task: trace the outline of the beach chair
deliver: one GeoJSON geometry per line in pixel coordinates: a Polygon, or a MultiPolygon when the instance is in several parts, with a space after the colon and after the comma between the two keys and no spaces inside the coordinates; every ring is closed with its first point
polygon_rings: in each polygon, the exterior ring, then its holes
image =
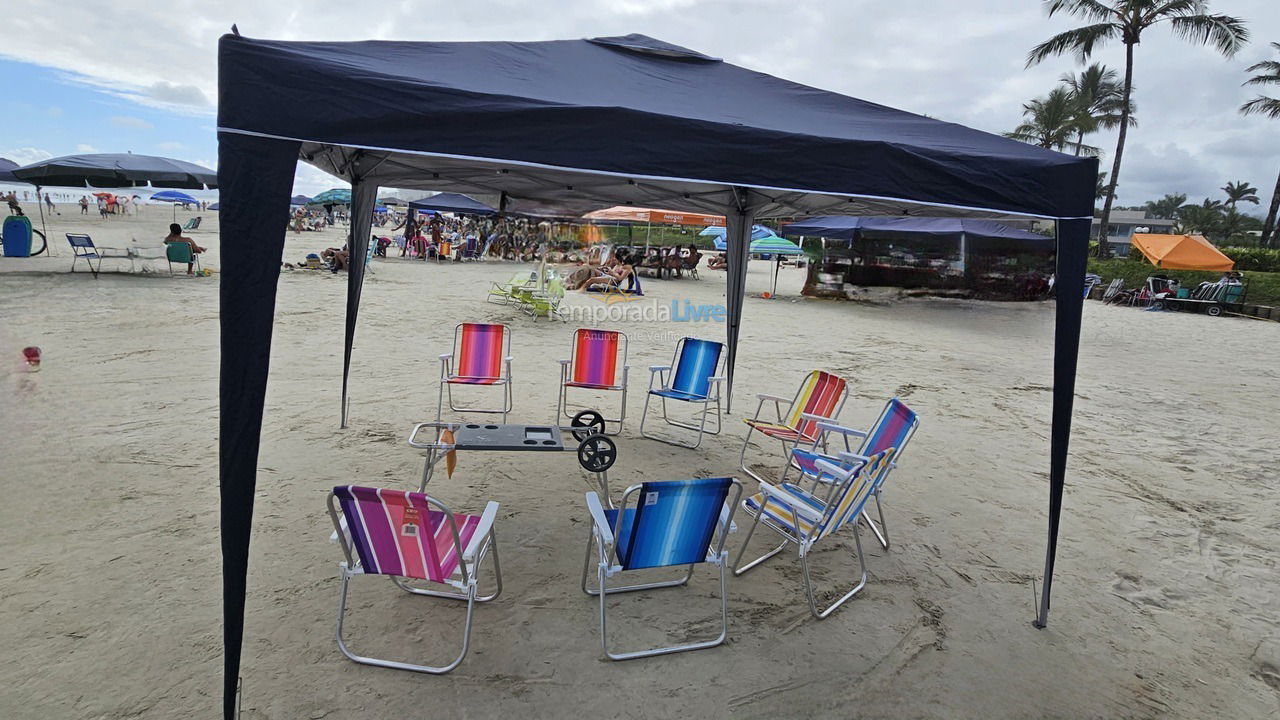
{"type": "Polygon", "coordinates": [[[642,436],[672,445],[694,449],[699,447],[704,434],[719,434],[721,427],[721,385],[725,378],[716,374],[722,365],[724,345],[719,342],[686,337],[677,341],[672,366],[650,366],[651,377],[640,424],[640,432],[642,436]],[[669,425],[698,431],[697,440],[691,445],[680,441],[646,433],[644,427],[651,397],[660,397],[662,419],[669,425]],[[701,419],[695,424],[672,420],[667,410],[668,399],[701,406],[695,416],[701,419]],[[712,412],[711,405],[714,404],[715,430],[707,430],[707,416],[712,412]]]}
{"type": "Polygon", "coordinates": [[[489,501],[481,516],[456,514],[434,498],[422,493],[354,486],[335,486],[328,498],[328,510],[335,529],[333,539],[340,543],[346,560],[340,564],[341,585],[336,631],[337,644],[344,655],[357,663],[430,674],[445,674],[458,666],[467,654],[475,604],[492,600],[501,593],[502,584],[494,524],[500,504],[489,501]],[[462,630],[462,648],[456,658],[446,665],[430,666],[357,655],[349,649],[342,634],[350,579],[363,575],[388,575],[396,586],[410,594],[466,601],[467,608],[462,630]],[[492,553],[495,587],[491,594],[481,596],[477,576],[486,555],[492,553]],[[454,590],[433,590],[410,583],[414,580],[449,586],[454,590]]]}
{"type": "Polygon", "coordinates": [[[803,443],[817,442],[821,435],[816,427],[819,422],[828,421],[838,417],[847,396],[847,381],[839,376],[815,369],[807,375],[784,412],[782,407],[789,401],[784,397],[767,394],[758,394],[759,402],[753,418],[743,418],[749,428],[740,452],[740,468],[755,480],[765,480],[747,466],[745,455],[753,433],[758,431],[765,436],[781,442],[784,467],[788,461],[790,450],[803,443]],[[761,417],[766,403],[772,403],[775,416],[773,420],[761,417]]]}
{"type": "Polygon", "coordinates": [[[1123,285],[1123,278],[1114,278],[1105,290],[1101,299],[1102,299],[1104,303],[1111,301],[1115,296],[1124,290],[1123,285]]]}
{"type": "Polygon", "coordinates": [[[592,522],[583,569],[582,588],[585,593],[599,598],[601,644],[605,655],[612,660],[623,660],[709,648],[721,644],[728,635],[727,574],[728,554],[724,549],[727,536],[734,528],[732,518],[741,495],[741,483],[733,478],[703,478],[687,480],[648,482],[627,488],[618,509],[604,509],[597,492],[586,493],[586,499],[592,522]],[[717,566],[720,574],[721,631],[715,639],[672,646],[617,653],[610,650],[607,629],[607,596],[621,593],[686,585],[692,576],[695,565],[704,562],[717,566]],[[681,579],[609,587],[609,579],[632,570],[688,566],[681,579]],[[596,551],[596,589],[587,586],[593,547],[596,551]]]}
{"type": "Polygon", "coordinates": [[[552,276],[546,283],[545,289],[541,291],[532,288],[516,290],[515,298],[520,309],[534,317],[543,316],[565,320],[559,309],[565,295],[565,290],[563,282],[558,276],[552,276]]]}
{"type": "Polygon", "coordinates": [[[201,270],[198,254],[194,253],[190,245],[185,242],[171,242],[166,244],[166,257],[169,267],[171,275],[175,274],[172,267],[174,263],[185,265],[194,263],[196,270],[201,270]]]}
{"type": "Polygon", "coordinates": [[[919,416],[898,398],[892,398],[887,403],[875,423],[866,431],[849,428],[830,422],[818,422],[818,431],[822,436],[808,449],[794,448],[791,452],[791,462],[784,470],[782,483],[792,468],[798,469],[801,475],[813,481],[814,489],[823,482],[823,477],[817,468],[816,462],[821,459],[831,462],[868,457],[891,447],[896,449],[893,459],[874,493],[878,523],[864,511],[863,518],[882,546],[887,549],[890,543],[881,502],[881,493],[889,472],[896,468],[919,425],[919,416]],[[833,455],[818,451],[820,446],[829,449],[832,433],[841,436],[844,448],[833,455]]]}
{"type": "Polygon", "coordinates": [[[582,328],[575,331],[574,335],[571,357],[559,361],[561,370],[560,391],[558,396],[557,419],[569,419],[567,408],[568,389],[572,387],[596,391],[621,392],[620,409],[616,418],[603,417],[606,429],[609,423],[616,423],[617,427],[613,435],[620,434],[625,420],[629,368],[627,364],[628,338],[622,332],[582,328]]]}
{"type": "Polygon", "coordinates": [[[190,219],[182,226],[182,231],[194,231],[199,229],[202,219],[201,215],[190,219]]]}
{"type": "Polygon", "coordinates": [[[795,546],[801,563],[805,594],[812,616],[823,619],[866,586],[867,569],[857,521],[889,468],[894,449],[888,448],[869,457],[840,463],[831,463],[824,459],[817,460],[818,471],[827,482],[828,493],[815,494],[789,482],[775,486],[763,481],[758,485],[761,491],[743,500],[743,509],[755,519],[740,550],[734,573],[740,575],[778,554],[789,546],[795,546]],[[810,574],[809,557],[817,544],[850,522],[854,525],[853,534],[862,576],[858,584],[826,608],[819,610],[810,574]],[[743,560],[753,534],[761,524],[781,536],[782,541],[777,547],[743,566],[743,560]]]}
{"type": "Polygon", "coordinates": [[[461,323],[455,329],[456,365],[454,352],[438,356],[442,364],[437,416],[437,422],[441,417],[446,393],[450,409],[455,412],[469,412],[501,414],[504,422],[513,405],[511,382],[510,331],[507,326],[499,324],[461,323]],[[501,386],[504,403],[501,408],[456,407],[452,397],[452,385],[501,386]]]}
{"type": "Polygon", "coordinates": [[[492,282],[485,301],[499,304],[509,304],[515,299],[519,291],[536,282],[537,278],[537,272],[522,271],[515,274],[507,283],[503,284],[492,282]]]}
{"type": "Polygon", "coordinates": [[[83,258],[96,279],[101,271],[102,260],[110,258],[130,259],[132,264],[132,260],[127,250],[121,251],[105,248],[100,249],[95,246],[90,236],[86,234],[66,233],[66,237],[73,251],[73,261],[70,272],[75,272],[76,263],[83,258]],[[98,266],[93,265],[96,259],[98,266]]]}

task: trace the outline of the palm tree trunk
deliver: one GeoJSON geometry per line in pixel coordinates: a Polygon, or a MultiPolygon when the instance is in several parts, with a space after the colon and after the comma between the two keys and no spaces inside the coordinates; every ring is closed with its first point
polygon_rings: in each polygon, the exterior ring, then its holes
{"type": "Polygon", "coordinates": [[[1077,136],[1074,155],[1077,156],[1081,155],[1083,138],[1084,134],[1083,130],[1079,130],[1077,136]]]}
{"type": "Polygon", "coordinates": [[[1277,230],[1277,215],[1280,210],[1280,176],[1278,176],[1267,216],[1263,227],[1260,245],[1264,247],[1280,247],[1280,234],[1277,230]]]}
{"type": "Polygon", "coordinates": [[[1120,171],[1122,158],[1129,122],[1133,72],[1134,43],[1127,42],[1125,46],[1126,50],[1126,61],[1120,124],[1115,155],[1108,188],[1100,221],[1098,257],[1103,258],[1110,257],[1110,249],[1107,241],[1109,221],[1120,171]]]}

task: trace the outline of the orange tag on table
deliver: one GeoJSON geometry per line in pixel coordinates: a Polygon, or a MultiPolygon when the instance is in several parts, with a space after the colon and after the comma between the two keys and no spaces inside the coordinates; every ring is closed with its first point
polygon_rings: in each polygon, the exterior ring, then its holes
{"type": "MultiPolygon", "coordinates": [[[[449,450],[446,455],[446,464],[447,476],[451,478],[456,466],[456,450],[449,450]]],[[[452,446],[455,441],[453,432],[446,428],[441,435],[441,441],[452,446]]]]}

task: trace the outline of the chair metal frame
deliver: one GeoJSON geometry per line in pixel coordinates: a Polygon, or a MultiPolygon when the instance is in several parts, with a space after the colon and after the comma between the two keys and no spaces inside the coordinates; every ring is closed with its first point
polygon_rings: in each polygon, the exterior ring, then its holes
{"type": "Polygon", "coordinates": [[[176,260],[180,263],[185,262],[193,263],[197,271],[202,271],[198,253],[195,253],[187,243],[170,242],[166,244],[165,256],[167,261],[171,276],[175,274],[172,268],[173,262],[175,262],[170,253],[170,249],[180,245],[186,247],[190,261],[176,260]]]}
{"type": "MultiPolygon", "coordinates": [[[[607,579],[626,571],[618,564],[616,528],[610,526],[597,492],[586,492],[586,499],[592,522],[586,550],[581,587],[585,594],[599,598],[599,608],[602,651],[610,660],[619,661],[710,648],[722,644],[728,635],[727,582],[728,553],[724,548],[729,534],[737,530],[732,518],[741,499],[742,485],[736,478],[731,478],[731,499],[727,495],[718,520],[718,532],[714,534],[709,545],[705,561],[719,568],[720,581],[721,631],[715,639],[672,646],[618,653],[610,652],[608,640],[607,615],[607,599],[609,595],[653,589],[683,586],[691,579],[695,564],[688,565],[686,572],[680,579],[611,587],[607,585],[607,579]],[[591,564],[593,545],[597,550],[597,585],[593,590],[588,584],[588,576],[591,564]]],[[[644,484],[629,486],[624,492],[615,516],[619,525],[626,511],[628,500],[639,493],[644,484]]]]}
{"type": "MultiPolygon", "coordinates": [[[[805,376],[783,413],[782,404],[788,402],[785,397],[764,393],[756,394],[759,400],[757,408],[751,419],[755,421],[773,422],[760,417],[766,402],[773,402],[777,424],[785,425],[785,418],[791,414],[799,401],[810,376],[826,371],[813,370],[805,376]]],[[[823,416],[805,412],[801,414],[801,422],[808,421],[819,423],[833,420],[839,416],[848,397],[848,380],[833,373],[825,373],[844,380],[845,386],[838,402],[829,416],[823,416]]],[[[758,429],[748,422],[748,432],[745,437],[740,452],[740,469],[758,482],[766,480],[747,466],[745,455],[752,435],[758,429]]],[[[784,459],[789,463],[791,450],[799,446],[800,442],[806,439],[797,432],[797,439],[772,438],[781,442],[784,459]]],[[[814,437],[815,444],[822,437],[822,433],[815,430],[814,437]]],[[[766,437],[770,437],[767,433],[760,431],[766,437]]]]}
{"type": "Polygon", "coordinates": [[[454,352],[438,355],[441,362],[441,373],[436,421],[441,419],[446,393],[448,397],[448,405],[452,412],[469,412],[495,414],[501,414],[504,423],[513,406],[512,375],[511,365],[514,358],[510,354],[511,330],[508,325],[497,323],[459,323],[455,328],[455,336],[453,346],[454,352]],[[460,334],[464,325],[468,324],[483,325],[496,325],[503,328],[503,346],[502,361],[505,371],[503,375],[493,378],[496,382],[483,384],[454,382],[459,376],[453,373],[453,361],[455,353],[460,351],[460,334]],[[498,409],[475,407],[456,407],[452,395],[452,384],[495,386],[503,386],[503,407],[498,409]]]}
{"type": "MultiPolygon", "coordinates": [[[[889,549],[890,541],[881,501],[881,493],[887,477],[897,466],[902,457],[906,447],[918,429],[920,423],[918,415],[901,440],[895,444],[895,453],[874,493],[878,522],[873,520],[864,507],[862,518],[883,548],[889,549]]],[[[810,451],[816,453],[818,446],[822,445],[825,455],[829,444],[828,436],[831,432],[841,435],[844,442],[844,450],[835,457],[828,456],[829,461],[867,456],[865,444],[873,430],[858,430],[827,421],[818,424],[822,437],[820,441],[815,441],[810,451]],[[850,436],[863,441],[856,450],[849,441],[850,436]]],[[[871,425],[872,429],[878,427],[885,419],[893,400],[902,401],[897,398],[892,398],[886,404],[877,420],[871,425]]],[[[791,468],[800,469],[794,461],[789,461],[779,482],[784,482],[791,468]]],[[[821,477],[812,477],[814,489],[821,483],[821,477]]]]}
{"type": "Polygon", "coordinates": [[[579,328],[574,332],[570,359],[560,359],[560,387],[557,404],[557,423],[564,419],[571,419],[567,410],[568,401],[567,397],[570,379],[578,361],[576,353],[578,334],[585,332],[601,332],[614,333],[621,338],[620,349],[622,374],[620,385],[597,388],[584,388],[573,386],[586,391],[597,392],[605,392],[620,391],[621,397],[619,414],[617,418],[604,417],[606,434],[615,436],[620,434],[625,423],[629,376],[630,367],[627,363],[629,348],[629,339],[626,334],[618,331],[589,328],[579,328]],[[618,426],[612,434],[606,431],[610,422],[618,426]]]}
{"type": "MultiPolygon", "coordinates": [[[[850,453],[843,456],[846,465],[817,460],[823,475],[830,478],[829,490],[824,499],[808,493],[824,507],[820,512],[809,503],[793,501],[795,494],[762,481],[759,485],[764,500],[755,512],[743,501],[743,511],[755,516],[742,545],[734,569],[735,576],[743,574],[782,552],[789,544],[796,547],[801,564],[806,598],[811,614],[818,620],[824,619],[863,589],[867,585],[868,571],[860,538],[860,524],[857,519],[865,510],[865,505],[883,480],[891,463],[887,461],[869,481],[870,485],[861,498],[854,501],[858,506],[840,526],[830,531],[825,530],[827,524],[837,520],[831,514],[838,508],[831,503],[843,495],[841,491],[854,492],[848,486],[859,481],[860,475],[875,459],[850,453]],[[849,524],[853,525],[855,551],[860,567],[860,579],[856,585],[824,609],[818,608],[809,565],[809,555],[815,544],[823,538],[849,524]],[[779,545],[744,565],[744,557],[755,530],[762,524],[784,538],[779,545]],[[765,513],[770,503],[775,503],[796,516],[803,516],[811,525],[807,533],[802,534],[774,521],[765,513]]],[[[890,448],[888,460],[892,460],[893,452],[890,448]]]]}
{"type": "Polygon", "coordinates": [[[409,583],[409,578],[387,575],[396,586],[413,595],[436,597],[467,602],[461,649],[456,658],[444,666],[431,666],[359,655],[351,651],[344,640],[343,631],[349,584],[353,577],[365,575],[358,556],[354,553],[343,513],[335,504],[336,495],[331,491],[328,497],[328,511],[334,527],[332,539],[340,543],[346,560],[339,565],[341,584],[335,635],[339,650],[350,660],[362,664],[428,674],[445,674],[456,668],[468,653],[475,604],[492,601],[502,593],[502,580],[494,523],[499,507],[497,502],[490,501],[484,510],[477,528],[466,548],[462,546],[454,514],[447,506],[430,496],[426,496],[427,503],[445,514],[453,537],[454,550],[459,556],[456,578],[450,578],[445,582],[460,592],[445,592],[416,587],[409,583]],[[489,550],[492,554],[496,585],[492,593],[480,596],[477,574],[489,550]]]}
{"type": "MultiPolygon", "coordinates": [[[[668,425],[698,431],[697,439],[692,445],[645,432],[644,428],[650,401],[655,393],[654,381],[659,379],[660,385],[659,390],[670,390],[670,382],[675,376],[668,378],[668,373],[676,372],[686,340],[699,338],[683,337],[677,342],[671,365],[648,366],[651,376],[643,410],[639,431],[641,436],[674,446],[695,449],[699,448],[704,435],[719,435],[722,429],[721,387],[726,378],[722,375],[712,375],[708,377],[707,395],[702,398],[678,399],[658,395],[661,399],[662,418],[668,425]],[[668,399],[703,405],[702,409],[696,412],[695,417],[701,416],[698,424],[676,421],[669,416],[666,403],[668,399]],[[715,406],[715,429],[709,431],[706,427],[712,402],[715,406]]],[[[722,368],[726,361],[724,345],[715,341],[722,346],[713,374],[722,368]]]]}

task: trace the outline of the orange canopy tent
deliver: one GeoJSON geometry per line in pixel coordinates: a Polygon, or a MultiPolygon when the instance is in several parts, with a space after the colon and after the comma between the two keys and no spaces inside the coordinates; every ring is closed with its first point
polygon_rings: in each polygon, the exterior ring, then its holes
{"type": "Polygon", "coordinates": [[[583,217],[592,220],[610,220],[642,223],[704,226],[725,226],[725,216],[658,209],[623,206],[617,206],[590,212],[583,217]]]}
{"type": "Polygon", "coordinates": [[[1165,269],[1220,271],[1231,271],[1234,267],[1234,262],[1218,250],[1201,235],[1174,235],[1135,233],[1132,237],[1132,244],[1151,262],[1156,266],[1165,269]]]}

